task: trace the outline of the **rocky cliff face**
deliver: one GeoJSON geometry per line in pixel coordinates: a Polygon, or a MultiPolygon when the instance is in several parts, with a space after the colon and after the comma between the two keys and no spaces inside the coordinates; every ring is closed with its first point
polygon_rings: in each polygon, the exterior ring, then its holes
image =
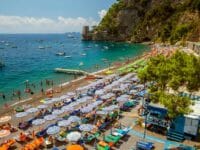
{"type": "Polygon", "coordinates": [[[102,20],[98,26],[93,32],[92,40],[100,40],[123,41],[141,42],[148,41],[166,41],[175,42],[180,40],[184,40],[199,41],[200,39],[200,0],[118,0],[109,10],[106,16],[102,20]]]}

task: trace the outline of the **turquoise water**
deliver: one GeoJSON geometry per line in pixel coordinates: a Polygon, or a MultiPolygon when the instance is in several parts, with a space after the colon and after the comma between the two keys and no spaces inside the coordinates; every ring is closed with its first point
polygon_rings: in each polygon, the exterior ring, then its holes
{"type": "Polygon", "coordinates": [[[75,77],[73,76],[62,74],[58,74],[54,72],[54,68],[60,67],[74,69],[82,69],[86,71],[92,72],[107,67],[113,62],[126,60],[129,57],[137,56],[148,50],[147,46],[139,44],[116,43],[108,42],[103,42],[81,41],[81,35],[77,33],[69,33],[67,34],[32,34],[0,35],[0,60],[3,60],[6,66],[0,70],[0,93],[4,93],[6,98],[4,99],[0,95],[0,104],[2,104],[17,98],[18,97],[11,95],[20,89],[21,94],[23,98],[30,96],[30,95],[24,93],[25,85],[24,81],[29,80],[30,84],[34,83],[35,87],[30,85],[31,90],[36,94],[41,88],[40,82],[43,81],[43,85],[42,88],[49,88],[49,86],[45,85],[45,79],[53,80],[55,85],[65,81],[69,81],[75,77]],[[67,56],[71,56],[71,58],[67,58],[63,56],[58,56],[54,55],[58,52],[65,52],[67,56]],[[109,62],[102,61],[106,58],[109,62]],[[45,47],[45,49],[39,49],[39,47],[45,47]],[[85,65],[79,66],[81,62],[85,65]]]}

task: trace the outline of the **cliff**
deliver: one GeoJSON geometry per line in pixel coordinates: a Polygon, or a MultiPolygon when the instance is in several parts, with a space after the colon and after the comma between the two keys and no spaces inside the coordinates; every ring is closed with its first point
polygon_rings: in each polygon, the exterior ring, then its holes
{"type": "Polygon", "coordinates": [[[200,39],[200,0],[117,0],[117,2],[113,4],[106,15],[101,21],[99,25],[93,30],[91,40],[117,41],[145,42],[148,41],[169,41],[172,43],[182,40],[199,41],[200,39]]]}

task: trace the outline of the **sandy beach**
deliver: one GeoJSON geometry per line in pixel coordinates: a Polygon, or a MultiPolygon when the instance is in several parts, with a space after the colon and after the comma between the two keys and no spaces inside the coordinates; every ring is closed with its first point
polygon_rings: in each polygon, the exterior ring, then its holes
{"type": "MultiPolygon", "coordinates": [[[[117,149],[122,150],[126,149],[129,150],[135,146],[137,141],[142,140],[144,140],[143,137],[144,131],[144,127],[139,126],[134,122],[141,116],[138,116],[138,110],[142,104],[140,103],[139,105],[134,108],[132,108],[130,112],[122,112],[122,118],[121,118],[117,121],[118,125],[119,123],[127,127],[131,127],[132,129],[128,137],[124,140],[120,141],[120,145],[118,145],[112,148],[112,149],[117,150],[117,149]]],[[[53,97],[58,97],[67,93],[68,92],[74,92],[77,88],[85,86],[91,83],[97,79],[89,79],[91,80],[86,79],[86,75],[76,79],[68,82],[63,83],[53,88],[54,91],[58,91],[53,93],[53,97]]],[[[31,98],[15,102],[12,103],[9,108],[4,108],[0,110],[1,116],[7,115],[12,116],[15,114],[14,109],[17,106],[25,106],[32,105],[29,107],[35,107],[41,104],[42,104],[41,100],[47,98],[46,95],[35,95],[31,98]]],[[[139,59],[147,59],[151,57],[153,55],[155,55],[155,49],[151,49],[153,50],[145,53],[139,57],[130,59],[128,63],[123,63],[117,66],[113,65],[112,67],[101,70],[92,73],[90,74],[95,76],[102,77],[108,76],[106,74],[107,71],[112,71],[113,73],[117,73],[118,69],[127,65],[127,66],[135,61],[139,59]]],[[[165,135],[162,135],[154,132],[148,131],[147,132],[147,136],[145,140],[145,141],[153,142],[155,145],[155,150],[159,150],[163,149],[167,146],[166,142],[168,143],[165,135]]],[[[29,131],[36,131],[40,130],[44,128],[48,125],[52,123],[55,123],[55,120],[51,120],[53,121],[48,121],[40,126],[41,127],[35,126],[31,127],[27,130],[29,131]]],[[[14,126],[16,127],[22,120],[15,117],[11,117],[13,118],[8,122],[10,123],[14,126]]],[[[14,133],[3,139],[0,139],[0,144],[3,140],[12,138],[18,135],[23,130],[18,130],[18,132],[14,133]]],[[[191,146],[198,145],[198,143],[185,140],[183,143],[191,146]]],[[[86,144],[85,147],[88,149],[94,149],[94,145],[90,145],[86,144]]],[[[109,134],[112,127],[111,125],[105,132],[105,134],[109,134]]],[[[27,120],[31,118],[31,114],[29,114],[29,115],[23,118],[23,120],[27,120]]],[[[62,149],[66,148],[66,144],[64,144],[64,145],[57,146],[62,149]]],[[[17,143],[17,147],[21,147],[23,146],[17,143]]],[[[103,140],[103,136],[102,135],[99,139],[99,140],[103,140]]],[[[78,108],[84,105],[79,105],[75,107],[78,108]]],[[[63,118],[63,115],[58,116],[63,118]]],[[[171,142],[172,145],[176,143],[171,142]]],[[[168,52],[167,52],[163,54],[168,54],[168,52]]],[[[159,53],[162,52],[163,51],[159,51],[159,53]]]]}

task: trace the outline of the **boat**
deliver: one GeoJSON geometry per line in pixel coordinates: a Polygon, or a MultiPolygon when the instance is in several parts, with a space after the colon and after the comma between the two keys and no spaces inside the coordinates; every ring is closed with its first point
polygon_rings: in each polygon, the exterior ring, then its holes
{"type": "Polygon", "coordinates": [[[2,60],[1,62],[0,60],[0,68],[3,68],[5,65],[2,60]]]}
{"type": "Polygon", "coordinates": [[[65,54],[65,52],[59,52],[55,54],[58,56],[64,56],[65,54]]]}
{"type": "Polygon", "coordinates": [[[37,47],[40,49],[45,49],[45,47],[41,46],[37,47]]]}
{"type": "Polygon", "coordinates": [[[88,55],[85,53],[80,54],[83,56],[84,56],[88,55]]]}
{"type": "Polygon", "coordinates": [[[13,46],[10,48],[17,48],[17,46],[13,46]]]}
{"type": "Polygon", "coordinates": [[[79,66],[83,66],[84,64],[85,63],[81,62],[80,61],[79,66]]]}
{"type": "Polygon", "coordinates": [[[73,56],[67,55],[69,56],[64,56],[67,58],[71,58],[73,56]]]}
{"type": "Polygon", "coordinates": [[[108,49],[110,48],[107,46],[102,47],[107,50],[108,49]]]}

